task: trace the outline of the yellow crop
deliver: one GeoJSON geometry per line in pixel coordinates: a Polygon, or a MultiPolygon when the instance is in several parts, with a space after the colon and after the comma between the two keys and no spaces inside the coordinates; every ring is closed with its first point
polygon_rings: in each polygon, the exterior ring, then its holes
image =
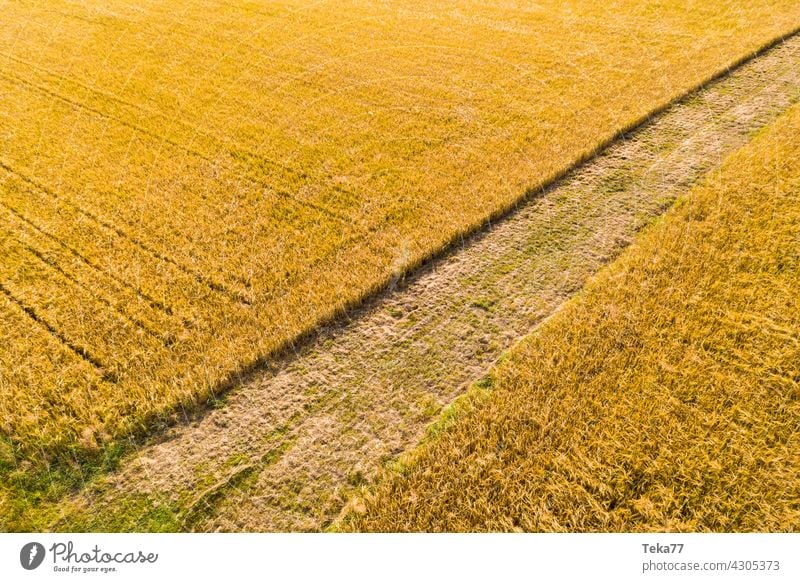
{"type": "Polygon", "coordinates": [[[469,230],[508,207],[630,124],[799,24],[800,6],[795,0],[688,2],[682,0],[542,1],[535,3],[422,1],[272,1],[252,2],[49,0],[0,3],[0,444],[18,470],[69,451],[86,454],[119,437],[146,431],[157,418],[200,403],[237,380],[237,375],[469,230]]]}
{"type": "Polygon", "coordinates": [[[494,391],[474,391],[457,403],[450,421],[418,451],[408,455],[402,473],[390,473],[367,500],[362,514],[352,513],[344,527],[371,530],[460,530],[629,531],[634,530],[797,531],[800,520],[800,432],[800,209],[800,106],[796,106],[726,162],[609,268],[599,274],[587,288],[530,337],[519,344],[493,374],[494,391]]]}

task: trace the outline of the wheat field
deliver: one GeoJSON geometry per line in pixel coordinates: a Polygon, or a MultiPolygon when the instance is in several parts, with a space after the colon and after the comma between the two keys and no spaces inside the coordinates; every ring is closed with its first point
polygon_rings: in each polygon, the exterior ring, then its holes
{"type": "Polygon", "coordinates": [[[59,459],[89,463],[111,444],[204,403],[233,384],[241,374],[487,220],[504,211],[623,130],[799,24],[800,6],[793,0],[687,2],[679,0],[545,1],[532,5],[503,2],[341,2],[275,1],[220,3],[193,0],[44,2],[0,0],[0,337],[0,481],[59,459]]]}
{"type": "Polygon", "coordinates": [[[796,106],[728,159],[707,181],[680,199],[677,206],[539,330],[516,346],[492,374],[493,390],[476,389],[457,402],[423,447],[407,455],[366,498],[354,502],[342,528],[363,530],[642,531],[797,531],[800,520],[800,434],[797,430],[800,405],[800,108],[796,106]]]}

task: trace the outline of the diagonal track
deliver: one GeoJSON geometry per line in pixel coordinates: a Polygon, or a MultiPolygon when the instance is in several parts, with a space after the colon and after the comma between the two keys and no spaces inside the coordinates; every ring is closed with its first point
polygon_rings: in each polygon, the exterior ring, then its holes
{"type": "Polygon", "coordinates": [[[148,528],[155,509],[174,518],[173,526],[204,530],[314,530],[324,528],[334,519],[353,490],[370,479],[380,465],[418,441],[433,417],[485,371],[517,339],[551,314],[593,274],[631,242],[637,231],[664,211],[673,200],[800,97],[800,36],[795,36],[664,111],[645,126],[623,137],[503,220],[358,310],[347,324],[333,324],[321,330],[300,352],[252,375],[230,394],[224,407],[174,428],[161,440],[138,450],[117,472],[90,485],[65,505],[55,529],[77,523],[104,529],[148,528]]]}

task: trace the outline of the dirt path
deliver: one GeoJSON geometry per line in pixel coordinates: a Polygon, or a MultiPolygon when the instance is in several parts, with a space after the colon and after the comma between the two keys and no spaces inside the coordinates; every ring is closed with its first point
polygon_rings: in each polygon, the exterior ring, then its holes
{"type": "Polygon", "coordinates": [[[198,420],[175,427],[159,442],[146,446],[126,460],[119,471],[91,485],[66,504],[56,528],[78,523],[104,529],[175,527],[200,530],[319,530],[334,520],[354,488],[371,480],[380,464],[415,444],[440,410],[484,374],[501,353],[577,291],[593,273],[622,250],[641,227],[663,212],[680,192],[717,165],[725,155],[745,143],[752,132],[768,123],[800,96],[800,36],[794,37],[663,113],[645,127],[619,141],[510,216],[354,313],[349,324],[328,326],[299,353],[255,375],[229,394],[226,404],[198,420]]]}

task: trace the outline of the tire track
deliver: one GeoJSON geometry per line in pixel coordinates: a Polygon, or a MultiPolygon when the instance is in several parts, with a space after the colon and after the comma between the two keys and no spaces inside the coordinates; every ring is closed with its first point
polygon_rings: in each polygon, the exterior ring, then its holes
{"type": "Polygon", "coordinates": [[[104,364],[97,358],[87,351],[84,347],[74,344],[62,334],[52,325],[42,318],[35,309],[17,297],[0,281],[0,292],[13,304],[28,317],[46,331],[57,341],[77,356],[92,366],[97,374],[104,380],[112,382],[116,381],[112,376],[105,368],[104,364]]]}
{"type": "Polygon", "coordinates": [[[54,200],[59,201],[73,209],[104,229],[123,239],[127,240],[140,249],[156,259],[170,264],[213,291],[218,293],[233,301],[245,305],[251,304],[251,300],[240,292],[199,272],[184,265],[178,261],[150,246],[137,237],[127,232],[123,229],[105,220],[58,193],[50,187],[40,183],[21,170],[15,169],[0,157],[0,169],[12,174],[30,186],[46,194],[54,200]]]}

